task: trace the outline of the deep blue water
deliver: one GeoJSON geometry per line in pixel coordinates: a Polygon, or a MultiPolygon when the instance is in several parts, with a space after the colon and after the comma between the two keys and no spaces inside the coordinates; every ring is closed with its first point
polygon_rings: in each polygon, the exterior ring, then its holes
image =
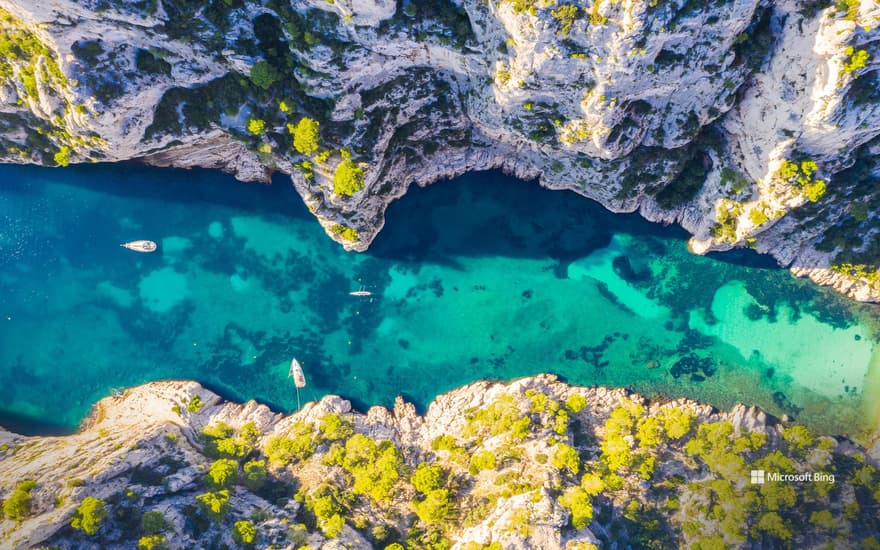
{"type": "Polygon", "coordinates": [[[292,355],[302,362],[309,380],[304,399],[337,392],[359,405],[390,404],[399,393],[424,408],[436,394],[481,378],[507,379],[551,371],[574,383],[625,386],[653,395],[694,397],[725,408],[739,401],[790,415],[832,434],[858,431],[876,414],[868,406],[877,385],[875,313],[773,267],[772,261],[749,252],[700,257],[687,253],[684,232],[648,223],[633,215],[612,215],[594,203],[568,192],[553,192],[494,173],[478,173],[411,192],[389,208],[386,227],[366,254],[347,253],[327,238],[284,177],[270,185],[244,184],[218,172],[156,169],[124,164],[55,169],[0,165],[0,424],[30,433],[73,430],[97,400],[114,390],[165,377],[194,379],[234,400],[257,399],[283,411],[294,408],[297,400],[286,370],[292,355]],[[125,250],[118,243],[142,238],[158,241],[161,250],[148,256],[125,250]],[[363,286],[375,294],[372,300],[347,294],[363,286]]]}

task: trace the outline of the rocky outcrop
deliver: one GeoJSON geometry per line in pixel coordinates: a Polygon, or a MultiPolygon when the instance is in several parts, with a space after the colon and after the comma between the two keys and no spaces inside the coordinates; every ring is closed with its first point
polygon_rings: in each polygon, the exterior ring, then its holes
{"type": "Polygon", "coordinates": [[[424,185],[471,170],[499,169],[553,189],[570,189],[617,211],[638,211],[651,220],[679,224],[692,233],[691,249],[698,253],[744,245],[772,255],[795,272],[863,301],[880,297],[874,210],[880,111],[877,84],[876,2],[851,0],[821,10],[811,2],[743,0],[721,4],[677,1],[622,2],[454,1],[402,7],[385,0],[253,4],[243,0],[201,6],[179,0],[107,6],[91,0],[1,1],[8,41],[30,44],[10,59],[0,85],[0,157],[5,161],[55,163],[136,158],[159,165],[220,167],[246,180],[265,181],[272,170],[285,172],[330,236],[349,249],[365,250],[384,223],[384,209],[413,183],[424,185]],[[292,142],[297,123],[304,117],[320,122],[318,142],[296,148],[292,142]]]}
{"type": "MultiPolygon", "coordinates": [[[[759,491],[747,482],[749,467],[787,473],[826,471],[838,476],[831,493],[795,487],[798,504],[782,521],[784,526],[821,509],[840,515],[836,543],[849,546],[878,531],[879,475],[870,463],[877,460],[851,441],[814,436],[802,428],[776,422],[757,409],[740,405],[725,413],[692,401],[649,402],[622,389],[570,387],[549,374],[504,384],[481,381],[437,397],[423,416],[400,398],[392,410],[377,406],[362,414],[338,396],[327,396],[285,417],[254,401],[230,404],[192,381],[154,382],[99,401],[77,435],[28,437],[0,430],[0,497],[6,517],[0,517],[0,547],[131,548],[146,537],[173,547],[216,547],[241,543],[241,522],[251,524],[257,546],[332,548],[381,548],[403,539],[415,546],[442,539],[453,548],[492,547],[526,549],[585,548],[614,541],[662,540],[675,546],[694,542],[719,530],[737,544],[776,540],[781,535],[758,522],[765,514],[759,491]],[[699,510],[709,488],[752,503],[741,509],[743,535],[736,535],[699,510]],[[108,513],[90,535],[70,526],[86,496],[101,499],[108,513]],[[204,495],[221,495],[227,499],[214,511],[198,503],[204,495]],[[217,465],[226,461],[239,470],[230,478],[217,478],[217,465]],[[7,505],[24,486],[28,503],[23,510],[7,505]],[[146,525],[145,511],[164,518],[159,527],[146,525]],[[701,530],[681,529],[682,523],[705,521],[701,530]],[[340,524],[332,526],[333,511],[345,511],[340,524]],[[434,473],[418,478],[423,468],[434,473]]],[[[793,537],[800,544],[827,540],[828,532],[803,520],[793,537]]]]}

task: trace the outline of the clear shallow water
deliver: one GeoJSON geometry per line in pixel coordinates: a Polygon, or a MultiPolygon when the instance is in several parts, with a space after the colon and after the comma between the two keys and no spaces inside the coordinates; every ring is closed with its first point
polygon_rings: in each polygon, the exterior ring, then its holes
{"type": "Polygon", "coordinates": [[[386,227],[367,254],[346,253],[326,237],[284,178],[272,186],[241,184],[218,172],[159,170],[129,164],[57,170],[0,165],[0,424],[29,432],[72,430],[97,400],[116,389],[162,378],[192,378],[234,400],[257,399],[287,411],[296,406],[295,393],[287,374],[290,356],[299,357],[309,380],[304,399],[337,392],[359,405],[390,404],[399,392],[423,407],[437,394],[480,378],[508,379],[543,372],[556,372],[572,383],[628,386],[642,393],[692,397],[726,408],[739,401],[791,416],[826,432],[852,434],[866,426],[876,413],[868,409],[878,386],[876,316],[872,310],[790,276],[766,259],[747,252],[704,259],[687,253],[683,232],[650,224],[634,216],[613,215],[590,201],[490,173],[474,174],[411,192],[389,209],[386,227]],[[119,248],[118,243],[141,238],[157,240],[159,253],[142,255],[119,248]],[[362,285],[374,293],[374,300],[347,295],[362,285]]]}

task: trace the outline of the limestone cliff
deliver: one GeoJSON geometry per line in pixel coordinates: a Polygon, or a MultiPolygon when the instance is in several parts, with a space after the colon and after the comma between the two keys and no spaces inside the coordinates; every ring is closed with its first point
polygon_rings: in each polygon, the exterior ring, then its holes
{"type": "Polygon", "coordinates": [[[869,453],[850,441],[814,435],[801,426],[777,423],[756,409],[739,406],[726,413],[686,400],[653,403],[621,390],[567,386],[547,374],[506,384],[479,382],[438,397],[423,415],[399,398],[392,411],[378,406],[362,414],[340,397],[328,396],[286,417],[252,401],[241,405],[227,402],[193,382],[155,382],[100,401],[78,434],[59,437],[27,437],[0,430],[0,548],[111,548],[353,548],[560,549],[588,549],[611,544],[658,547],[851,547],[876,545],[880,532],[880,474],[876,469],[878,448],[869,453]],[[814,475],[810,482],[774,482],[772,474],[814,475]],[[764,470],[767,483],[754,483],[751,470],[764,470]]]}
{"type": "Polygon", "coordinates": [[[5,58],[0,75],[0,160],[49,164],[138,158],[159,165],[222,167],[245,180],[266,180],[270,171],[285,171],[329,235],[350,249],[364,250],[384,223],[384,209],[413,182],[423,185],[470,170],[501,169],[554,189],[570,189],[621,212],[637,210],[651,220],[680,224],[690,232],[695,253],[744,245],[774,255],[784,266],[864,301],[880,297],[878,206],[880,107],[877,72],[879,5],[872,0],[807,1],[597,0],[405,0],[213,1],[0,0],[5,58]]]}

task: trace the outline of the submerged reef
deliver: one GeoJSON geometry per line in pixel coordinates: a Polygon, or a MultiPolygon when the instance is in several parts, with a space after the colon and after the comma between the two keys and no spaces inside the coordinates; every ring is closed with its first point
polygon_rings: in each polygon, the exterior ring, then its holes
{"type": "Polygon", "coordinates": [[[231,404],[193,382],[153,382],[101,400],[76,435],[25,437],[0,430],[0,546],[7,548],[53,547],[58,548],[326,548],[587,549],[616,544],[653,548],[876,547],[880,542],[880,445],[869,450],[849,440],[813,434],[803,426],[773,419],[757,409],[740,405],[725,413],[692,401],[651,402],[626,390],[569,386],[548,374],[507,383],[477,382],[438,397],[422,416],[400,397],[391,410],[379,406],[357,413],[346,400],[330,395],[284,417],[257,403],[231,404]]]}

